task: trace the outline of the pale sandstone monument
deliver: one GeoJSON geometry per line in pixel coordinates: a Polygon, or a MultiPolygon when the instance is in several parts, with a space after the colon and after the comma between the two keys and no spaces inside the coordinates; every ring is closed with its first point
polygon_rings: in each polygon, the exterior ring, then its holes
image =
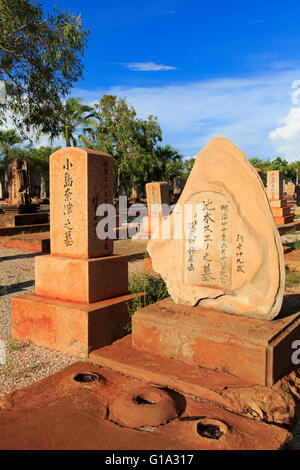
{"type": "Polygon", "coordinates": [[[12,336],[22,341],[30,341],[35,344],[83,357],[91,350],[110,343],[125,334],[124,327],[129,320],[128,305],[135,296],[128,293],[128,256],[113,255],[113,240],[97,238],[96,227],[104,217],[96,214],[98,206],[102,204],[112,204],[112,159],[110,155],[95,151],[77,148],[66,148],[56,151],[50,158],[51,226],[50,237],[52,254],[35,258],[35,293],[14,298],[12,312],[12,336]]]}
{"type": "Polygon", "coordinates": [[[296,192],[295,194],[296,189],[296,185],[291,181],[289,181],[286,186],[286,191],[288,200],[294,200],[295,198],[296,192]]]}
{"type": "Polygon", "coordinates": [[[279,225],[286,224],[293,222],[294,218],[294,214],[290,214],[290,208],[287,204],[287,200],[284,198],[283,181],[283,174],[281,170],[273,170],[267,172],[267,194],[275,222],[279,225]]]}
{"type": "Polygon", "coordinates": [[[268,202],[261,179],[246,157],[232,142],[225,138],[219,137],[210,141],[200,152],[180,198],[169,220],[164,220],[162,226],[170,222],[171,232],[171,239],[155,240],[155,231],[147,246],[152,260],[154,270],[160,273],[167,284],[169,293],[176,304],[214,308],[229,313],[267,319],[272,319],[279,313],[282,302],[285,280],[282,244],[268,202]]]}
{"type": "Polygon", "coordinates": [[[150,237],[156,227],[161,226],[162,219],[169,214],[170,199],[169,198],[169,186],[167,182],[152,182],[146,184],[147,207],[148,211],[148,216],[143,218],[143,226],[144,230],[150,237]]]}
{"type": "MultiPolygon", "coordinates": [[[[199,153],[192,171],[179,200],[170,217],[163,220],[162,226],[170,222],[171,239],[154,238],[155,232],[151,235],[147,248],[152,259],[153,269],[162,275],[166,283],[170,297],[135,312],[132,322],[132,334],[108,347],[93,352],[90,356],[91,361],[137,378],[180,390],[227,407],[229,399],[233,409],[244,414],[246,409],[258,410],[259,416],[273,416],[266,403],[279,403],[283,397],[272,388],[276,382],[281,391],[281,379],[295,368],[291,358],[292,343],[299,337],[300,313],[282,306],[285,286],[285,274],[282,245],[261,178],[242,152],[227,138],[218,137],[211,140],[199,153]],[[186,217],[180,217],[186,204],[186,217]]],[[[288,388],[279,414],[292,416],[291,393],[288,388]]]]}

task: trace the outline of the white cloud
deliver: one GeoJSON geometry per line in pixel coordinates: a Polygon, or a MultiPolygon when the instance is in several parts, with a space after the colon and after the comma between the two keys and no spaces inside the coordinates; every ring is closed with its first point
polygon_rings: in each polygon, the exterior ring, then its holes
{"type": "Polygon", "coordinates": [[[256,156],[260,158],[272,158],[276,156],[273,142],[268,137],[271,131],[278,126],[278,120],[289,112],[291,105],[292,82],[300,77],[300,69],[296,69],[269,73],[258,77],[247,78],[215,79],[186,83],[153,87],[128,87],[120,86],[86,91],[77,89],[73,91],[73,96],[80,96],[89,102],[99,101],[103,93],[116,95],[125,99],[136,108],[138,117],[145,118],[150,114],[157,116],[163,132],[164,143],[169,143],[179,149],[186,155],[196,155],[209,139],[218,135],[223,135],[229,138],[244,151],[249,158],[256,156]]]}
{"type": "Polygon", "coordinates": [[[294,78],[300,75],[300,71],[296,75],[288,72],[267,75],[257,78],[242,79],[238,78],[209,80],[161,87],[112,87],[107,92],[127,99],[135,108],[139,116],[146,118],[150,114],[157,116],[162,128],[164,140],[181,149],[186,154],[196,154],[210,138],[219,135],[224,135],[233,140],[250,157],[257,156],[262,158],[274,156],[274,149],[268,135],[277,125],[279,117],[290,108],[291,98],[291,84],[294,78]]]}
{"type": "Polygon", "coordinates": [[[279,127],[274,130],[270,132],[269,137],[273,143],[276,150],[285,157],[287,161],[300,160],[300,107],[292,107],[289,112],[287,116],[281,120],[283,126],[279,127]]]}
{"type": "Polygon", "coordinates": [[[250,25],[256,24],[264,22],[264,19],[256,19],[258,20],[253,20],[248,22],[249,26],[250,25]]]}
{"type": "Polygon", "coordinates": [[[124,63],[123,65],[127,68],[134,71],[161,71],[172,70],[176,70],[176,67],[159,64],[155,64],[154,62],[133,62],[129,63],[124,63]]]}
{"type": "MultiPolygon", "coordinates": [[[[296,91],[291,88],[293,82],[300,79],[300,67],[292,70],[277,70],[254,77],[242,78],[211,79],[185,83],[169,84],[164,86],[134,87],[117,86],[105,88],[100,87],[93,90],[73,89],[72,96],[80,96],[89,104],[98,102],[103,94],[113,94],[126,99],[136,109],[138,117],[145,118],[150,114],[157,116],[163,133],[163,143],[168,143],[179,149],[185,156],[196,155],[212,136],[224,135],[229,138],[246,153],[249,158],[256,156],[260,158],[272,158],[279,155],[290,161],[299,159],[298,152],[300,148],[300,130],[297,123],[300,119],[299,108],[292,105],[291,96],[296,91]]],[[[43,139],[44,146],[47,141],[43,139]]]]}

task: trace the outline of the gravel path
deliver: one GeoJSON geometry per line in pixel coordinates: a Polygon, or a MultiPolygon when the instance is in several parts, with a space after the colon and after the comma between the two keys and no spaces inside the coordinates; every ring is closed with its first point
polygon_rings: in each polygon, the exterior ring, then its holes
{"type": "Polygon", "coordinates": [[[0,249],[0,339],[3,351],[3,342],[6,348],[6,365],[0,365],[0,397],[13,391],[40,380],[79,360],[77,357],[71,356],[29,344],[20,343],[15,340],[11,340],[11,301],[13,297],[26,293],[30,293],[34,291],[34,258],[40,254],[32,253],[25,253],[18,250],[4,249],[0,249]]]}
{"type": "MultiPolygon", "coordinates": [[[[13,297],[23,294],[34,292],[34,264],[35,256],[43,256],[35,253],[25,253],[18,250],[6,249],[0,249],[0,397],[48,376],[56,372],[81,359],[77,357],[68,355],[30,344],[24,344],[11,339],[11,302],[13,297]],[[5,346],[6,354],[6,365],[1,364],[1,350],[2,352],[5,346]]],[[[137,260],[129,263],[129,275],[142,270],[143,260],[137,260]]]]}

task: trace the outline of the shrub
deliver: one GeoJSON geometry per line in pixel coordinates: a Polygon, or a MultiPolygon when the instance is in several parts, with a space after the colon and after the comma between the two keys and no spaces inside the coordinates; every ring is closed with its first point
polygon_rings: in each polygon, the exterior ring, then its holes
{"type": "Polygon", "coordinates": [[[291,271],[287,268],[286,269],[286,287],[288,287],[292,286],[296,284],[300,284],[300,274],[299,272],[291,271]]]}
{"type": "MultiPolygon", "coordinates": [[[[128,312],[131,318],[136,311],[146,306],[154,303],[164,299],[169,296],[166,285],[164,281],[160,276],[156,276],[150,275],[146,273],[142,273],[133,275],[129,279],[129,290],[133,293],[138,294],[144,292],[144,297],[136,296],[131,303],[128,302],[127,305],[128,312]]],[[[129,332],[131,332],[131,321],[124,328],[129,332]]]]}

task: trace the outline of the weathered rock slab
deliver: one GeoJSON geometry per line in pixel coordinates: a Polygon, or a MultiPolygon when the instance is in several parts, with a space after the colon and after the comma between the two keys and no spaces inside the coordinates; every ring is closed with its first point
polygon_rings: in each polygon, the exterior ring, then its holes
{"type": "Polygon", "coordinates": [[[209,142],[199,153],[191,173],[179,200],[171,216],[162,222],[162,237],[157,237],[153,234],[147,248],[153,262],[153,269],[161,274],[175,303],[212,308],[235,314],[267,319],[272,319],[279,313],[282,302],[285,280],[283,253],[282,245],[279,235],[261,179],[244,154],[229,140],[223,137],[217,137],[209,142]]]}

